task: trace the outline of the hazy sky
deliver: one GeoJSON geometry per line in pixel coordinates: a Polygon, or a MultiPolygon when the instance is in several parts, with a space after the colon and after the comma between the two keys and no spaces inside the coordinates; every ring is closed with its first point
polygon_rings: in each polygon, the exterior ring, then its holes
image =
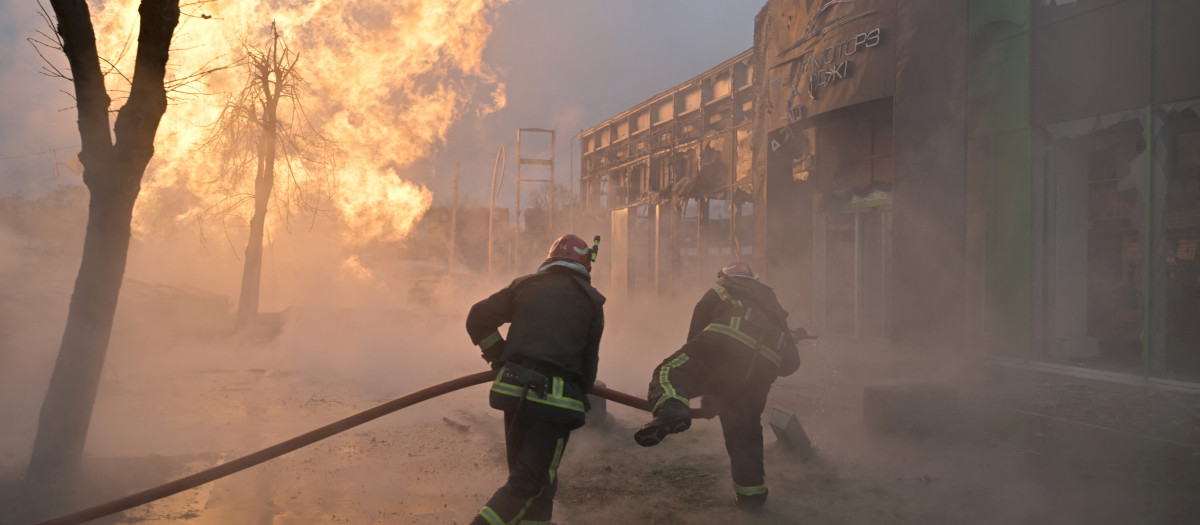
{"type": "MultiPolygon", "coordinates": [[[[572,160],[568,153],[574,135],[751,47],[754,17],[764,0],[511,0],[493,13],[493,33],[483,57],[506,85],[508,107],[480,119],[470,114],[452,126],[445,145],[407,171],[410,178],[423,182],[435,191],[435,204],[449,203],[455,161],[461,162],[462,198],[485,204],[497,147],[504,143],[509,151],[509,178],[514,174],[517,127],[536,127],[557,129],[556,178],[565,182],[572,160]]],[[[36,2],[5,2],[0,9],[0,74],[0,196],[18,191],[30,195],[77,179],[63,168],[61,181],[54,182],[51,148],[60,149],[66,158],[77,150],[79,142],[71,99],[59,91],[71,89],[67,82],[38,74],[42,62],[25,39],[46,28],[39,16],[36,2]]],[[[511,201],[513,188],[506,183],[502,199],[511,201]]]]}
{"type": "MultiPolygon", "coordinates": [[[[429,183],[439,201],[449,193],[455,159],[462,160],[462,184],[475,197],[486,203],[496,150],[503,141],[509,150],[509,177],[513,177],[517,127],[553,128],[557,130],[556,178],[565,177],[572,162],[568,154],[572,136],[660,92],[685,81],[752,46],[754,17],[765,2],[758,0],[615,0],[593,1],[517,0],[500,8],[484,59],[500,70],[507,85],[508,107],[482,119],[464,119],[454,126],[443,149],[431,164],[439,179],[429,183]]],[[[509,196],[514,189],[506,184],[503,194],[509,196]]]]}
{"type": "Polygon", "coordinates": [[[35,36],[35,30],[49,30],[38,14],[37,3],[32,1],[0,3],[0,108],[0,196],[19,191],[28,194],[53,186],[53,161],[47,151],[52,148],[62,148],[68,156],[78,151],[79,140],[73,111],[61,111],[74,103],[59,90],[69,90],[71,85],[60,79],[52,79],[38,73],[43,63],[26,39],[35,36]]]}

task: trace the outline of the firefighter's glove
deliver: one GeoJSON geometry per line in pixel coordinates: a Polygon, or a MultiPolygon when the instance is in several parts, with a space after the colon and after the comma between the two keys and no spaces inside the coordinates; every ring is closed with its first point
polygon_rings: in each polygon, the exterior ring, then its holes
{"type": "Polygon", "coordinates": [[[506,341],[502,339],[487,348],[483,349],[481,355],[484,360],[491,364],[493,369],[498,369],[503,363],[500,362],[506,346],[506,341]]]}
{"type": "Polygon", "coordinates": [[[798,349],[798,343],[806,339],[815,339],[815,337],[809,336],[807,332],[804,328],[798,328],[786,332],[786,342],[785,346],[779,349],[781,359],[778,374],[779,377],[789,376],[797,371],[801,365],[798,349]]]}
{"type": "Polygon", "coordinates": [[[813,340],[817,339],[817,336],[810,335],[803,327],[799,327],[792,330],[791,333],[795,341],[797,342],[805,340],[813,340]]]}

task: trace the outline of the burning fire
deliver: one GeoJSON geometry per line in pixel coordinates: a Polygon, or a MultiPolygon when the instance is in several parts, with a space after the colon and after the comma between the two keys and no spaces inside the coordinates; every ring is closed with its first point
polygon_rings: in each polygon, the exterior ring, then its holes
{"type": "MultiPolygon", "coordinates": [[[[404,237],[430,206],[432,195],[426,187],[403,180],[399,171],[432,151],[444,138],[451,124],[470,110],[480,117],[505,106],[504,87],[482,61],[482,51],[492,29],[486,19],[490,9],[506,0],[382,0],[293,2],[274,0],[223,0],[187,5],[173,42],[168,75],[179,81],[190,74],[233,63],[244,55],[242,41],[263,47],[269,40],[271,22],[275,22],[285,42],[299,57],[297,69],[314,94],[302,101],[312,124],[340,147],[336,160],[337,184],[322,191],[344,225],[346,240],[354,245],[404,237]]],[[[135,217],[135,227],[144,232],[152,220],[143,214],[183,188],[193,195],[188,210],[175,216],[176,220],[192,222],[229,199],[228,190],[211,183],[216,173],[216,159],[197,150],[230,94],[239,91],[245,82],[245,68],[235,67],[215,72],[177,88],[158,132],[155,159],[148,171],[135,217]]],[[[100,55],[114,62],[120,73],[132,75],[137,33],[137,0],[108,0],[92,7],[100,55]]],[[[129,87],[120,74],[107,76],[116,110],[129,87]]],[[[311,175],[301,170],[290,177],[277,170],[276,196],[280,195],[280,184],[304,184],[311,175]]],[[[249,173],[240,191],[252,192],[254,175],[249,173]]],[[[248,219],[251,202],[242,205],[248,219]]]]}

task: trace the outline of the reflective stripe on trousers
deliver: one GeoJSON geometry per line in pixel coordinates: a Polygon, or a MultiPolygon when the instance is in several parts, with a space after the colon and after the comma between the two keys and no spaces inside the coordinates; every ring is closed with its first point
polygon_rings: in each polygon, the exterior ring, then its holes
{"type": "Polygon", "coordinates": [[[652,413],[667,400],[671,399],[675,399],[683,403],[685,406],[691,404],[688,399],[678,394],[675,388],[670,382],[669,375],[671,369],[679,367],[689,360],[688,354],[682,354],[669,362],[659,367],[658,378],[658,382],[663,391],[663,394],[654,405],[651,410],[652,413]]]}
{"type": "Polygon", "coordinates": [[[486,506],[479,512],[479,516],[491,525],[505,525],[504,521],[498,516],[494,510],[486,506]]]}
{"type": "Polygon", "coordinates": [[[749,496],[759,495],[767,493],[767,489],[765,485],[749,486],[744,486],[733,483],[733,487],[736,493],[740,495],[749,496]]]}
{"type": "MultiPolygon", "coordinates": [[[[491,506],[485,506],[477,515],[490,525],[549,524],[549,520],[542,521],[524,520],[523,518],[530,508],[545,492],[547,486],[543,486],[538,492],[525,500],[521,508],[511,520],[505,521],[491,506]]],[[[565,438],[556,440],[554,455],[548,469],[548,486],[553,486],[557,480],[557,470],[560,464],[565,447],[565,438]]]]}

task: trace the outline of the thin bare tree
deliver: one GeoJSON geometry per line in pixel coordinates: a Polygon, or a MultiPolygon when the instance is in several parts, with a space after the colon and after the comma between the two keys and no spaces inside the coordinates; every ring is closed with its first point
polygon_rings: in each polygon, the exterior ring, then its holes
{"type": "Polygon", "coordinates": [[[223,219],[249,203],[253,204],[236,320],[238,329],[250,325],[258,314],[265,228],[268,210],[276,209],[286,224],[293,215],[300,213],[310,214],[314,221],[324,200],[328,199],[333,181],[336,146],[312,125],[303,106],[307,85],[296,69],[299,55],[291,51],[272,22],[270,42],[261,49],[245,43],[247,76],[243,88],[230,97],[203,147],[218,154],[220,159],[217,177],[214,181],[224,198],[213,210],[223,219]],[[246,179],[252,171],[255,175],[252,188],[246,179]],[[276,167],[281,167],[282,179],[277,179],[276,167]]]}
{"type": "Polygon", "coordinates": [[[168,104],[165,76],[171,40],[180,17],[179,0],[143,0],[139,7],[140,18],[134,69],[127,101],[119,110],[114,124],[109,121],[111,98],[107,92],[89,9],[86,0],[50,0],[57,23],[53,38],[68,60],[78,114],[84,182],[90,194],[88,219],[80,268],[71,299],[63,339],[40,416],[36,439],[25,479],[26,500],[32,514],[63,508],[80,471],[84,446],[111,333],[130,242],[132,212],[146,167],[153,155],[156,131],[168,104]]]}

